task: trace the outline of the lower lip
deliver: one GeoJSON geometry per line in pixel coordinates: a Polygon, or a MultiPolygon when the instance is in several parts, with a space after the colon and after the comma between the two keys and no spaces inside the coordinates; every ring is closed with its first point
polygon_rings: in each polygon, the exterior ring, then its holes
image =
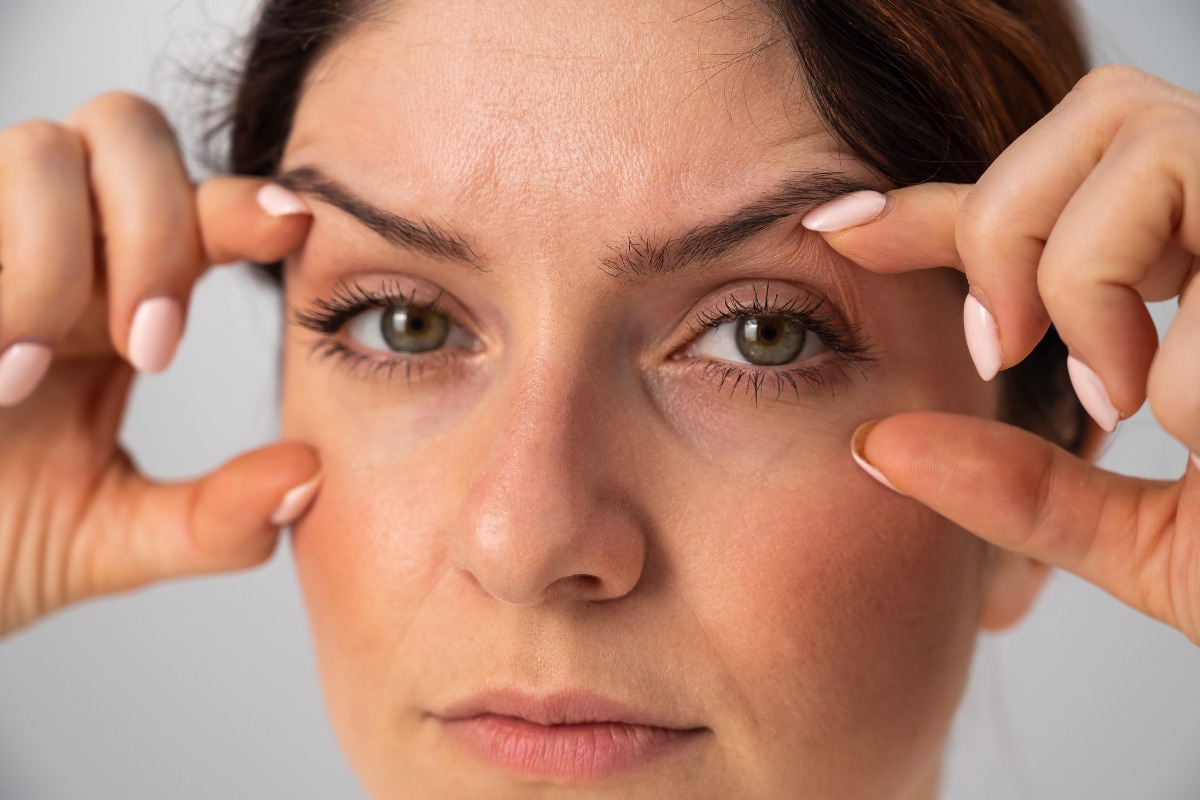
{"type": "Polygon", "coordinates": [[[650,763],[666,756],[696,739],[704,729],[679,730],[619,723],[568,724],[545,726],[509,716],[485,714],[463,719],[441,719],[442,725],[449,735],[469,753],[483,760],[530,776],[563,778],[572,781],[597,781],[650,763]]]}

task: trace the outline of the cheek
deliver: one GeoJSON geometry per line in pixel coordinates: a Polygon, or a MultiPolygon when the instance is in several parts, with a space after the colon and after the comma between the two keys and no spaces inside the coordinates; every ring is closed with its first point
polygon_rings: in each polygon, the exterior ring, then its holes
{"type": "Polygon", "coordinates": [[[441,529],[433,511],[447,504],[439,502],[440,484],[427,476],[397,474],[396,465],[385,471],[331,464],[327,453],[325,466],[327,478],[316,505],[295,529],[293,542],[296,567],[308,611],[322,681],[336,726],[350,742],[379,735],[380,720],[366,710],[382,707],[380,691],[389,681],[397,656],[406,649],[406,636],[420,610],[422,601],[444,573],[444,541],[428,533],[441,529]]]}
{"type": "Polygon", "coordinates": [[[770,492],[741,495],[745,513],[731,518],[726,504],[696,510],[709,520],[710,537],[724,539],[719,552],[710,547],[711,557],[698,547],[675,558],[681,591],[688,593],[690,605],[727,633],[730,651],[750,669],[761,672],[762,665],[802,665],[802,672],[818,669],[827,675],[811,675],[813,687],[825,689],[844,681],[858,689],[879,684],[860,680],[866,671],[890,676],[902,684],[927,666],[931,651],[971,630],[979,608],[979,554],[976,540],[904,498],[886,496],[876,485],[864,485],[851,470],[828,469],[818,485],[793,484],[791,503],[770,492]]]}
{"type": "Polygon", "coordinates": [[[451,571],[446,559],[446,536],[463,494],[455,489],[456,474],[447,471],[443,449],[455,406],[430,398],[416,404],[382,400],[389,392],[365,383],[361,387],[331,373],[328,365],[307,364],[302,348],[289,348],[284,390],[284,435],[313,444],[320,451],[325,480],[317,501],[293,532],[294,556],[312,630],[318,663],[331,715],[352,760],[373,748],[372,743],[386,738],[400,708],[389,702],[398,665],[411,648],[408,637],[429,596],[451,571]]]}
{"type": "Polygon", "coordinates": [[[724,492],[701,480],[707,491],[687,498],[695,519],[703,522],[704,542],[679,538],[666,542],[678,589],[700,628],[698,661],[721,666],[720,674],[707,676],[724,688],[723,709],[745,750],[738,757],[751,774],[783,776],[798,763],[817,785],[846,788],[847,775],[887,784],[862,788],[870,796],[890,796],[896,786],[917,778],[906,771],[929,762],[940,745],[960,695],[973,644],[980,603],[981,548],[978,541],[915,504],[878,486],[849,460],[832,457],[797,480],[807,459],[798,459],[791,480],[764,481],[751,491],[724,492]]]}

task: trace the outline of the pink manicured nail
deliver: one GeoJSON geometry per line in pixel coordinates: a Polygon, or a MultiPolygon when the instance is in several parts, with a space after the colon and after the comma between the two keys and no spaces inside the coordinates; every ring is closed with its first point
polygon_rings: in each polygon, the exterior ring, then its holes
{"type": "Polygon", "coordinates": [[[1200,454],[1192,453],[1190,459],[1192,463],[1199,472],[1200,470],[1200,454]]]}
{"type": "Polygon", "coordinates": [[[810,230],[820,232],[835,232],[872,222],[881,216],[888,204],[888,197],[876,191],[858,191],[824,204],[809,212],[801,221],[802,226],[810,230]]]}
{"type": "Polygon", "coordinates": [[[875,467],[868,462],[865,457],[865,441],[871,430],[878,424],[878,420],[863,423],[855,432],[852,438],[851,447],[852,456],[856,463],[869,475],[885,487],[899,494],[903,494],[875,467]]]}
{"type": "Polygon", "coordinates": [[[156,373],[165,370],[172,360],[182,334],[183,322],[183,311],[179,302],[169,297],[155,297],[144,300],[138,307],[134,315],[129,338],[129,360],[138,371],[144,373],[156,373]]]}
{"type": "Polygon", "coordinates": [[[1119,413],[1113,404],[1099,376],[1088,366],[1072,355],[1068,357],[1067,365],[1069,374],[1078,398],[1091,417],[1106,431],[1112,433],[1115,429],[1120,417],[1119,413]]]}
{"type": "Polygon", "coordinates": [[[1000,370],[1003,360],[996,321],[991,313],[972,295],[968,294],[964,306],[964,326],[967,344],[972,359],[981,378],[986,381],[992,380],[1000,370]]]}
{"type": "Polygon", "coordinates": [[[321,484],[323,476],[319,474],[307,482],[288,491],[284,496],[270,520],[272,524],[281,527],[295,523],[309,507],[314,499],[321,484]]]}
{"type": "Polygon", "coordinates": [[[310,210],[303,200],[296,194],[274,183],[268,183],[261,188],[257,195],[257,201],[264,212],[273,217],[280,217],[299,214],[311,214],[310,210]]]}
{"type": "Polygon", "coordinates": [[[41,381],[49,368],[52,358],[52,351],[49,346],[37,343],[23,342],[11,345],[0,357],[0,406],[6,407],[18,405],[30,395],[41,381]]]}

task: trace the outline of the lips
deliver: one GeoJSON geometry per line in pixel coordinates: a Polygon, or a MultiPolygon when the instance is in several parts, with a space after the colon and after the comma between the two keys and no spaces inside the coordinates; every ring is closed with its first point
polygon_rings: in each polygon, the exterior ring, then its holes
{"type": "Polygon", "coordinates": [[[558,778],[570,782],[596,781],[644,766],[695,745],[709,731],[705,727],[682,724],[663,715],[628,706],[588,692],[565,692],[541,697],[516,692],[494,692],[468,699],[434,715],[452,742],[470,755],[510,771],[530,776],[558,778]]]}

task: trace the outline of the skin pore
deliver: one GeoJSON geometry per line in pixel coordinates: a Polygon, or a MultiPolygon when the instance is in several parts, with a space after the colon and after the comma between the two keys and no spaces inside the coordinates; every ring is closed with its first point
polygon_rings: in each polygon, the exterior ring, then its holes
{"type": "Polygon", "coordinates": [[[324,57],[308,81],[282,167],[315,212],[311,235],[286,266],[285,435],[317,446],[326,476],[318,502],[295,530],[295,551],[334,725],[372,797],[932,798],[939,752],[962,688],[977,629],[1008,625],[1029,607],[1044,571],[1024,558],[997,553],[925,508],[874,483],[850,459],[849,436],[862,421],[927,408],[996,417],[996,387],[977,378],[963,341],[960,280],[942,271],[883,277],[858,269],[798,225],[804,210],[850,187],[879,183],[832,139],[808,106],[793,56],[761,12],[686,2],[526,2],[498,4],[415,0],[352,32],[324,57]],[[604,780],[537,777],[501,769],[463,752],[446,737],[435,715],[485,689],[515,689],[536,695],[583,688],[704,732],[668,758],[604,780]],[[442,348],[408,356],[372,349],[370,310],[320,317],[339,296],[432,310],[422,319],[451,328],[442,348]],[[737,317],[774,317],[801,310],[813,319],[801,363],[767,367],[733,363],[737,317]],[[688,251],[679,242],[790,188],[791,214],[688,251]],[[398,245],[330,200],[349,196],[416,224],[398,245]],[[426,224],[465,245],[463,258],[430,251],[426,224]]]}

